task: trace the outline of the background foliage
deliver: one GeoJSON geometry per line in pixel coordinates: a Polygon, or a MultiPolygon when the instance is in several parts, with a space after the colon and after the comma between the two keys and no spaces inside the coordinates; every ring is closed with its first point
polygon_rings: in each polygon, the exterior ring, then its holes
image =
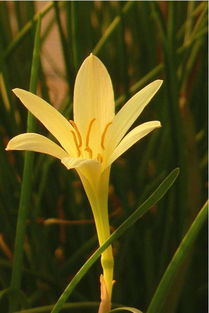
{"type": "MultiPolygon", "coordinates": [[[[8,152],[4,150],[9,138],[26,131],[27,113],[10,91],[16,87],[36,92],[62,111],[69,119],[72,115],[73,86],[76,73],[84,58],[92,52],[100,57],[110,73],[114,87],[117,109],[133,94],[148,83],[158,78],[165,80],[163,86],[136,123],[156,119],[161,121],[163,127],[141,141],[115,163],[112,170],[109,201],[110,223],[114,231],[150,194],[173,168],[180,167],[180,175],[166,196],[120,238],[114,242],[116,284],[113,297],[114,302],[137,307],[144,312],[173,313],[192,312],[207,312],[206,244],[206,225],[202,228],[195,244],[185,258],[166,292],[162,307],[157,311],[149,311],[149,305],[164,273],[173,255],[198,212],[207,199],[207,33],[207,2],[201,1],[176,2],[140,1],[129,2],[121,1],[81,1],[45,2],[38,10],[36,1],[0,1],[0,84],[1,88],[0,101],[0,165],[1,169],[0,184],[0,299],[1,313],[5,312],[54,304],[67,284],[98,246],[90,208],[79,180],[73,171],[67,171],[57,160],[38,154],[25,154],[21,152],[8,152]],[[23,247],[23,259],[14,256],[15,246],[23,247]],[[22,235],[16,236],[17,219],[21,226],[22,235]],[[54,49],[58,49],[62,52],[53,58],[54,49]],[[28,172],[26,167],[27,159],[30,158],[28,172]]],[[[67,311],[94,312],[94,302],[99,300],[99,286],[98,279],[101,269],[98,261],[75,289],[69,301],[76,302],[75,307],[69,306],[67,311]]],[[[28,126],[45,135],[47,131],[29,116],[28,126]]],[[[51,310],[44,307],[45,313],[51,310]]],[[[39,307],[36,312],[43,312],[39,307]]]]}

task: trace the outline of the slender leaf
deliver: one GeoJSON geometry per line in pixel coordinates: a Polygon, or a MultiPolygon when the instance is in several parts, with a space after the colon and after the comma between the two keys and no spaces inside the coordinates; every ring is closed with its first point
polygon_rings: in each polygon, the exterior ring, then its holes
{"type": "MultiPolygon", "coordinates": [[[[121,20],[120,16],[117,16],[109,26],[94,48],[92,52],[93,54],[97,55],[113,33],[121,21],[121,20]]],[[[124,7],[122,11],[123,14],[126,14],[133,6],[134,5],[134,1],[128,1],[124,7]]]]}
{"type": "Polygon", "coordinates": [[[163,306],[165,300],[169,292],[171,292],[172,282],[178,270],[190,251],[194,242],[196,239],[205,221],[206,221],[207,215],[208,202],[207,201],[200,211],[189,229],[184,237],[175,253],[164,274],[155,293],[147,310],[146,313],[153,313],[160,312],[163,306]]]}
{"type": "MultiPolygon", "coordinates": [[[[24,239],[26,228],[26,220],[28,213],[31,194],[32,188],[32,175],[34,154],[31,152],[26,152],[23,173],[23,178],[19,206],[17,223],[16,232],[15,244],[14,257],[14,261],[12,271],[11,286],[10,286],[12,290],[20,289],[21,283],[22,270],[23,256],[23,249],[24,239]]],[[[37,84],[38,78],[39,57],[40,41],[40,28],[41,22],[39,18],[38,20],[36,30],[34,45],[33,58],[31,71],[30,86],[30,91],[35,92],[37,84]]],[[[33,132],[35,128],[35,119],[30,112],[29,114],[28,112],[27,129],[28,132],[33,132]]],[[[11,297],[10,306],[10,312],[13,312],[17,308],[18,304],[18,300],[16,296],[11,297]]]]}

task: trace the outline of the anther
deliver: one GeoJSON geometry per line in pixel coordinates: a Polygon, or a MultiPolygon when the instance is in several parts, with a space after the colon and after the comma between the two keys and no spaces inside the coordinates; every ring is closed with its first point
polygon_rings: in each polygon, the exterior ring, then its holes
{"type": "Polygon", "coordinates": [[[81,152],[79,148],[79,144],[78,144],[76,136],[74,132],[72,131],[70,132],[72,133],[74,140],[77,150],[78,154],[78,158],[81,154],[81,152]]]}
{"type": "Polygon", "coordinates": [[[103,158],[101,154],[99,153],[98,152],[97,157],[98,162],[102,163],[103,162],[103,158]]]}
{"type": "Polygon", "coordinates": [[[78,147],[81,147],[82,145],[82,138],[78,128],[76,124],[73,120],[70,120],[70,124],[72,125],[75,130],[78,140],[78,147]]]}
{"type": "Polygon", "coordinates": [[[108,128],[112,123],[113,122],[109,122],[104,129],[104,130],[101,137],[101,145],[102,149],[105,149],[104,144],[105,136],[107,132],[108,128]]]}

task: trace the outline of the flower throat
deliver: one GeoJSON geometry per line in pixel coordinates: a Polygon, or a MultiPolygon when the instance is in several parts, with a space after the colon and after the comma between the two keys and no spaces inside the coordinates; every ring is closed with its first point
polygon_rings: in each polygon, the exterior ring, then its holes
{"type": "MultiPolygon", "coordinates": [[[[82,154],[82,148],[83,142],[81,134],[76,124],[73,120],[70,120],[70,124],[73,126],[74,130],[75,131],[71,130],[71,132],[73,136],[77,151],[77,155],[79,158],[82,154]]],[[[89,158],[92,159],[93,157],[93,152],[92,148],[90,148],[89,144],[91,132],[94,124],[96,120],[96,118],[92,118],[94,119],[91,119],[89,124],[87,130],[86,134],[85,139],[84,151],[87,151],[89,155],[89,158]]],[[[101,135],[100,144],[101,147],[104,151],[105,147],[105,137],[108,129],[112,122],[108,122],[110,123],[107,123],[101,135]]],[[[102,155],[99,153],[98,153],[96,158],[101,164],[103,160],[103,159],[102,155]]]]}

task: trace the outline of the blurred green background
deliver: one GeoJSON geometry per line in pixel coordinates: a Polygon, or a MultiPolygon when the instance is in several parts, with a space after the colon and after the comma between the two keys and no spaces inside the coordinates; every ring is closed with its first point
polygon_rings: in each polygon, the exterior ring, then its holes
{"type": "MultiPolygon", "coordinates": [[[[67,284],[86,260],[96,250],[97,242],[90,208],[79,179],[73,171],[68,171],[56,160],[41,154],[34,154],[29,180],[28,203],[23,221],[23,267],[20,272],[22,292],[10,291],[11,274],[14,269],[14,248],[18,211],[23,178],[24,152],[5,152],[5,146],[11,137],[27,131],[27,111],[14,96],[11,90],[16,87],[29,90],[30,85],[35,33],[38,17],[41,23],[40,47],[37,51],[40,56],[40,63],[36,85],[37,93],[61,111],[68,119],[72,118],[73,85],[77,71],[83,60],[92,52],[101,59],[109,71],[114,87],[117,111],[130,96],[155,79],[163,79],[165,83],[135,124],[151,120],[161,120],[162,127],[135,145],[114,164],[112,170],[109,200],[110,223],[113,231],[143,202],[173,168],[180,167],[180,175],[166,196],[113,245],[115,257],[115,278],[117,282],[114,287],[113,302],[136,307],[145,312],[165,270],[184,235],[207,198],[207,94],[208,90],[207,9],[208,3],[203,1],[68,1],[44,2],[32,1],[0,1],[0,85],[1,89],[0,100],[0,243],[0,312],[9,313],[8,302],[11,295],[18,297],[17,309],[39,307],[55,303],[67,284]],[[63,220],[51,222],[50,218],[63,220]]],[[[185,259],[165,295],[165,300],[159,313],[207,313],[207,231],[205,223],[190,253],[185,259]]],[[[99,301],[99,284],[98,279],[101,269],[98,261],[75,289],[69,301],[78,302],[99,301]]],[[[66,312],[96,312],[94,308],[88,309],[79,307],[66,312]]],[[[35,122],[36,132],[47,135],[46,131],[39,122],[35,122]]]]}

